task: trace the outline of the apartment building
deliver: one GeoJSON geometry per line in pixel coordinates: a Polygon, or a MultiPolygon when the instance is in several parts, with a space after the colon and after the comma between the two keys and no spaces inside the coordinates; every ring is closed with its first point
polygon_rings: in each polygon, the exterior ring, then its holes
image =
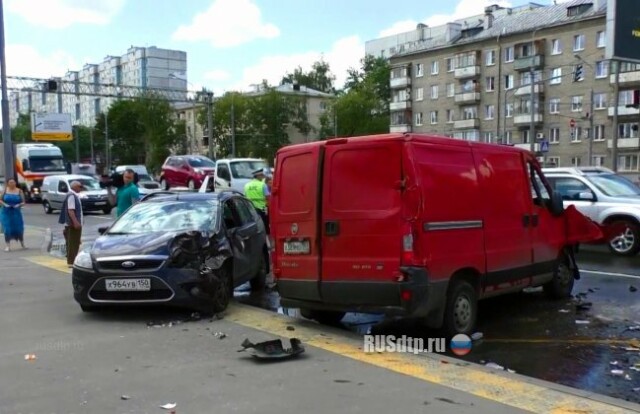
{"type": "Polygon", "coordinates": [[[515,145],[536,150],[544,161],[561,166],[603,165],[612,168],[614,163],[612,151],[614,133],[618,136],[617,168],[619,172],[638,178],[639,170],[640,139],[638,133],[639,109],[626,107],[634,102],[634,90],[640,89],[640,65],[620,63],[618,125],[614,127],[615,102],[613,65],[605,59],[606,33],[606,0],[574,0],[556,5],[544,6],[533,3],[518,8],[487,7],[483,15],[473,16],[433,29],[420,24],[412,33],[367,42],[367,52],[379,56],[389,56],[392,67],[390,85],[392,90],[390,132],[412,131],[437,134],[459,139],[515,145]]]}
{"type": "Polygon", "coordinates": [[[31,112],[51,112],[71,114],[73,123],[88,126],[93,125],[97,116],[106,111],[122,92],[118,90],[118,86],[129,86],[143,88],[169,90],[173,98],[180,95],[175,93],[184,91],[185,102],[187,97],[187,52],[154,47],[139,47],[131,46],[123,56],[108,56],[99,64],[88,63],[81,70],[70,70],[63,76],[54,79],[69,83],[94,84],[96,94],[113,96],[99,96],[20,91],[13,92],[9,97],[11,126],[15,126],[19,114],[27,114],[31,112]]]}
{"type": "Polygon", "coordinates": [[[207,130],[198,121],[198,114],[207,106],[203,103],[195,102],[186,102],[184,103],[177,103],[173,105],[175,119],[180,120],[185,122],[186,132],[186,150],[188,154],[197,154],[208,155],[208,145],[207,130]]]}

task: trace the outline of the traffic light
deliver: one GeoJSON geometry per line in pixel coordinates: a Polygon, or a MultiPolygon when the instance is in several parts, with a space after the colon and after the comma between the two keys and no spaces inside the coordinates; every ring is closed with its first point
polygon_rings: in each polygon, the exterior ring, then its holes
{"type": "Polygon", "coordinates": [[[573,81],[576,82],[578,82],[584,80],[584,69],[582,64],[578,64],[580,65],[576,65],[574,71],[574,77],[573,81]]]}

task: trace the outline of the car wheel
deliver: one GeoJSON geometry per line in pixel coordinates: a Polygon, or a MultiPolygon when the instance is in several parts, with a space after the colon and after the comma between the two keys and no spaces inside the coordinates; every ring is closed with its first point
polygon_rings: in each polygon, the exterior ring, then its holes
{"type": "Polygon", "coordinates": [[[266,284],[267,272],[268,274],[267,260],[264,253],[263,255],[262,253],[260,261],[260,266],[257,274],[250,281],[251,291],[258,291],[263,290],[266,284]]]}
{"type": "Polygon", "coordinates": [[[301,314],[304,318],[315,320],[322,324],[329,325],[334,325],[339,323],[344,317],[346,313],[338,311],[312,310],[310,309],[301,309],[301,314]]]}
{"type": "Polygon", "coordinates": [[[233,296],[233,288],[231,268],[225,264],[221,268],[216,270],[215,273],[220,282],[220,284],[216,290],[211,301],[211,311],[215,314],[222,312],[228,307],[230,301],[233,296]]]}
{"type": "Polygon", "coordinates": [[[468,282],[464,280],[458,280],[450,287],[448,292],[443,326],[447,335],[452,337],[458,334],[462,334],[471,335],[474,331],[477,318],[478,306],[477,293],[473,286],[468,282]]]}
{"type": "Polygon", "coordinates": [[[167,191],[165,190],[169,190],[169,185],[165,178],[162,178],[160,182],[161,189],[167,191]]]}
{"type": "Polygon", "coordinates": [[[637,223],[630,220],[621,219],[610,222],[608,225],[615,229],[620,229],[620,232],[616,231],[616,235],[613,236],[609,242],[609,249],[615,254],[622,256],[635,256],[640,250],[640,228],[637,223]]]}
{"type": "Polygon", "coordinates": [[[569,264],[568,259],[564,253],[558,261],[554,270],[553,279],[542,287],[548,297],[555,299],[565,299],[570,297],[573,290],[574,282],[574,276],[569,264]]]}
{"type": "Polygon", "coordinates": [[[46,214],[51,214],[53,211],[49,202],[48,201],[44,201],[43,204],[43,208],[46,214]]]}

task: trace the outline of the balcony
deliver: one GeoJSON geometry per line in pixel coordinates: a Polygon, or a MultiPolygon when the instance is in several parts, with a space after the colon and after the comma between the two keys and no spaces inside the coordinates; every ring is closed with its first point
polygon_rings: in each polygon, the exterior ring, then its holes
{"type": "MultiPolygon", "coordinates": [[[[520,87],[515,91],[514,95],[517,96],[522,96],[531,95],[532,85],[526,85],[520,87]]],[[[544,93],[544,89],[543,85],[539,84],[538,84],[534,86],[533,87],[534,93],[536,94],[540,94],[544,93]]]]}
{"type": "Polygon", "coordinates": [[[411,85],[411,79],[408,75],[403,77],[393,78],[390,81],[390,87],[393,89],[405,88],[411,85]]]}
{"type": "Polygon", "coordinates": [[[391,102],[388,108],[392,111],[402,110],[411,109],[411,101],[401,101],[397,102],[391,102]]]}
{"type": "MultiPolygon", "coordinates": [[[[518,114],[514,116],[513,124],[518,125],[527,125],[531,123],[532,118],[531,114],[518,114]]],[[[543,123],[543,115],[540,113],[535,113],[533,117],[534,122],[535,124],[542,123],[543,123]]]]}
{"type": "MultiPolygon", "coordinates": [[[[640,150],[640,138],[618,138],[617,143],[617,148],[619,149],[640,150]]],[[[607,146],[609,149],[613,149],[613,139],[608,139],[607,146]]]]}
{"type": "Polygon", "coordinates": [[[464,67],[455,69],[454,76],[457,79],[469,78],[478,76],[481,72],[481,70],[480,66],[466,66],[468,67],[464,67]]]}
{"type": "MultiPolygon", "coordinates": [[[[514,147],[530,151],[531,149],[531,144],[527,143],[525,144],[514,144],[514,147]]],[[[534,152],[539,152],[540,150],[540,143],[534,143],[534,152]]]]}
{"type": "Polygon", "coordinates": [[[544,55],[532,55],[534,56],[522,57],[515,60],[514,65],[514,70],[521,71],[530,70],[531,66],[534,69],[538,69],[544,66],[544,55]]]}
{"type": "MultiPolygon", "coordinates": [[[[618,116],[636,116],[640,114],[640,109],[632,108],[628,108],[625,106],[619,106],[618,109],[618,116]]],[[[615,111],[615,107],[609,107],[608,110],[608,116],[613,117],[615,111]]]]}
{"type": "Polygon", "coordinates": [[[465,92],[457,93],[455,96],[455,103],[460,104],[465,104],[478,102],[481,100],[481,96],[480,92],[476,92],[470,91],[472,92],[465,92]]]}
{"type": "Polygon", "coordinates": [[[480,121],[479,118],[471,118],[473,119],[459,120],[455,121],[453,127],[455,129],[478,129],[480,125],[480,121]]]}
{"type": "MultiPolygon", "coordinates": [[[[619,83],[621,86],[640,85],[640,71],[634,71],[628,72],[620,73],[619,78],[619,83]]],[[[610,76],[610,83],[615,85],[615,74],[610,76]]]]}
{"type": "Polygon", "coordinates": [[[390,133],[400,133],[411,132],[411,125],[405,124],[403,125],[390,125],[390,133]]]}

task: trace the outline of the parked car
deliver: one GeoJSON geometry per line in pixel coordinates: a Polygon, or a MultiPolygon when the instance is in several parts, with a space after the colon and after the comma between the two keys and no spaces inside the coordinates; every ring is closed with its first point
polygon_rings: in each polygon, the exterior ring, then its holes
{"type": "Polygon", "coordinates": [[[83,212],[90,212],[101,211],[105,214],[111,214],[112,207],[108,201],[108,194],[106,190],[101,188],[99,181],[95,178],[83,175],[78,175],[69,174],[65,175],[57,175],[45,177],[41,188],[43,201],[42,203],[45,214],[50,214],[55,210],[60,210],[71,186],[71,182],[78,181],[84,186],[85,190],[78,195],[82,205],[83,212]]]}
{"type": "Polygon", "coordinates": [[[260,168],[268,175],[270,170],[267,164],[264,160],[251,158],[236,158],[234,159],[225,159],[217,160],[216,164],[215,179],[215,188],[221,190],[232,189],[239,192],[244,193],[244,185],[253,178],[252,173],[260,168]]]}
{"type": "Polygon", "coordinates": [[[514,147],[486,144],[415,134],[389,134],[379,136],[344,138],[288,146],[278,150],[269,212],[271,235],[275,242],[274,269],[282,307],[301,308],[303,316],[325,322],[337,322],[348,312],[353,311],[417,317],[431,328],[442,328],[449,335],[474,333],[478,310],[477,300],[539,286],[552,298],[569,298],[579,271],[573,254],[576,243],[602,239],[602,229],[571,206],[564,208],[559,194],[553,192],[532,153],[514,147]]]}
{"type": "Polygon", "coordinates": [[[564,201],[565,206],[573,205],[582,213],[598,223],[611,229],[611,235],[608,245],[610,250],[614,253],[621,256],[635,256],[640,250],[640,187],[624,177],[615,173],[611,170],[603,167],[582,167],[580,168],[555,168],[543,169],[553,189],[561,194],[564,201]]]}
{"type": "Polygon", "coordinates": [[[101,234],[87,251],[80,253],[75,261],[72,273],[74,297],[84,311],[91,311],[103,306],[123,306],[131,304],[164,304],[195,309],[205,313],[220,312],[232,295],[233,288],[249,281],[254,290],[263,288],[269,271],[269,259],[266,241],[265,226],[246,198],[232,193],[181,193],[159,192],[149,195],[133,206],[109,227],[100,229],[101,234]],[[209,279],[202,277],[197,259],[176,251],[176,246],[192,232],[201,234],[205,247],[196,246],[192,252],[206,252],[206,263],[214,276],[223,282],[222,290],[208,296],[209,279]]]}
{"type": "Polygon", "coordinates": [[[191,190],[195,190],[201,186],[204,179],[207,175],[215,173],[216,162],[206,157],[198,155],[185,155],[183,156],[169,156],[163,165],[161,171],[160,182],[162,190],[167,190],[171,187],[181,186],[182,187],[186,186],[191,190]]]}
{"type": "Polygon", "coordinates": [[[120,174],[124,173],[125,170],[130,169],[134,171],[137,175],[138,179],[137,185],[141,196],[145,196],[153,192],[160,191],[161,189],[161,185],[151,177],[145,165],[122,165],[115,168],[115,172],[120,174]]]}

